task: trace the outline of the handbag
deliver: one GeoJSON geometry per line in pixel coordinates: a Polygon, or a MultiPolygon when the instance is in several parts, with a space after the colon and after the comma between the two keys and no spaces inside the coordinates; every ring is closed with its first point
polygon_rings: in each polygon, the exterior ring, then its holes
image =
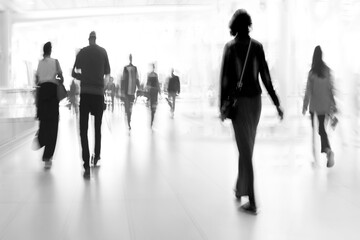
{"type": "MultiPolygon", "coordinates": [[[[221,118],[222,120],[229,119],[233,119],[235,112],[237,101],[237,99],[236,98],[232,96],[228,96],[227,99],[224,100],[222,105],[221,108],[221,118]]],[[[248,57],[252,41],[250,37],[250,40],[246,56],[243,68],[241,74],[240,73],[240,78],[237,84],[236,90],[239,91],[241,90],[243,83],[243,81],[242,81],[247,62],[248,57]]],[[[237,65],[240,65],[240,60],[238,56],[236,56],[236,59],[237,65]]]]}
{"type": "Polygon", "coordinates": [[[329,115],[330,119],[330,124],[333,130],[335,130],[336,127],[338,123],[339,122],[337,117],[336,116],[332,114],[333,115],[329,115]]]}
{"type": "Polygon", "coordinates": [[[57,97],[59,101],[59,102],[68,96],[67,91],[62,83],[59,83],[57,86],[57,97]]]}

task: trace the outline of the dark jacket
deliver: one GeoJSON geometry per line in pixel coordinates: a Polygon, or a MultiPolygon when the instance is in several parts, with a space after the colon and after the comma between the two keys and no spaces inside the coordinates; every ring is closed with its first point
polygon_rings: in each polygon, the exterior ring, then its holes
{"type": "Polygon", "coordinates": [[[169,92],[180,93],[180,84],[179,77],[175,75],[172,75],[169,79],[167,91],[169,92]]]}
{"type": "Polygon", "coordinates": [[[140,86],[140,82],[138,78],[138,74],[137,67],[131,64],[128,65],[123,68],[123,74],[121,84],[121,91],[126,95],[135,95],[136,90],[136,86],[139,90],[140,86]],[[131,87],[129,89],[129,86],[131,83],[131,87]],[[131,74],[129,71],[130,68],[131,74]]]}
{"type": "Polygon", "coordinates": [[[262,92],[259,82],[259,73],[263,83],[275,105],[279,107],[279,101],[274,89],[272,83],[263,48],[261,43],[253,39],[251,45],[248,58],[243,77],[243,85],[240,91],[237,88],[237,84],[240,78],[241,73],[245,60],[249,44],[250,38],[240,39],[236,38],[225,45],[220,77],[220,108],[224,102],[229,96],[234,98],[245,97],[252,97],[260,95],[262,92]],[[239,57],[241,66],[238,66],[236,57],[239,57]]]}

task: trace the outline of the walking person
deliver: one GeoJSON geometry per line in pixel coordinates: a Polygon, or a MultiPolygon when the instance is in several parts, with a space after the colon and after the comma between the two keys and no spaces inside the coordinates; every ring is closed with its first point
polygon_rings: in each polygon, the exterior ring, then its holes
{"type": "MultiPolygon", "coordinates": [[[[333,81],[332,77],[331,70],[322,59],[322,51],[320,46],[316,46],[314,51],[312,63],[311,68],[309,72],[303,104],[303,114],[305,115],[308,108],[311,116],[311,120],[312,128],[314,128],[314,118],[317,117],[318,121],[318,132],[320,136],[321,142],[321,153],[325,153],[327,157],[327,167],[332,167],[334,164],[334,153],[331,148],[326,129],[326,120],[331,116],[337,111],[334,96],[334,90],[333,81]]],[[[313,149],[315,149],[315,141],[313,141],[313,149]]],[[[315,150],[314,153],[315,156],[315,150]]]]}
{"type": "Polygon", "coordinates": [[[76,116],[78,116],[78,111],[79,106],[78,102],[79,94],[79,86],[76,84],[75,79],[73,79],[70,86],[69,94],[68,98],[70,103],[70,110],[73,109],[72,112],[75,113],[76,116]]]}
{"type": "Polygon", "coordinates": [[[230,99],[234,99],[233,113],[230,117],[232,121],[237,147],[239,152],[238,169],[238,174],[235,191],[235,195],[238,200],[243,196],[248,196],[249,202],[241,207],[244,211],[255,214],[257,213],[257,207],[255,199],[254,186],[254,176],[252,160],[257,128],[261,112],[261,89],[258,78],[260,74],[264,85],[277,109],[279,117],[283,119],[283,113],[277,96],[273,87],[262,44],[249,36],[249,30],[252,24],[251,16],[245,10],[241,9],[235,12],[229,24],[230,32],[234,39],[225,45],[220,79],[220,108],[222,121],[226,118],[224,111],[225,102],[230,99]]]}
{"type": "Polygon", "coordinates": [[[34,148],[37,149],[45,147],[42,159],[45,164],[45,168],[48,169],[52,166],[52,159],[55,149],[57,140],[59,116],[59,102],[57,94],[57,86],[63,83],[64,80],[59,62],[57,59],[51,58],[52,47],[51,42],[47,42],[43,47],[43,59],[39,61],[38,67],[36,73],[36,84],[38,85],[37,98],[37,117],[39,120],[39,129],[34,142],[34,148]]]}
{"type": "Polygon", "coordinates": [[[155,71],[155,64],[151,64],[152,69],[150,73],[148,73],[147,80],[146,88],[148,93],[149,99],[149,103],[151,111],[151,128],[153,125],[153,123],[157,107],[158,101],[158,95],[161,94],[160,86],[157,73],[155,71]]]}
{"type": "Polygon", "coordinates": [[[129,130],[131,130],[131,120],[133,104],[134,104],[136,88],[140,88],[139,76],[138,74],[137,67],[132,64],[132,54],[130,54],[129,57],[129,64],[123,68],[123,78],[121,82],[121,88],[122,94],[124,97],[124,102],[128,125],[129,130]]]}
{"type": "Polygon", "coordinates": [[[88,130],[89,114],[94,115],[95,121],[95,141],[94,154],[92,157],[92,162],[95,167],[100,159],[101,145],[101,128],[104,105],[104,90],[105,82],[108,81],[110,74],[110,67],[107,53],[105,49],[96,44],[96,34],[93,30],[89,36],[89,46],[82,48],[76,57],[75,63],[72,72],[72,76],[80,81],[80,132],[84,173],[84,178],[90,178],[90,155],[88,143],[88,130]]]}
{"type": "Polygon", "coordinates": [[[114,104],[115,98],[116,88],[113,77],[110,77],[110,81],[107,85],[106,90],[107,88],[108,94],[106,94],[110,97],[110,101],[112,113],[114,110],[114,104]]]}
{"type": "Polygon", "coordinates": [[[171,75],[170,75],[167,88],[168,96],[167,100],[170,107],[171,112],[171,116],[172,118],[174,117],[175,107],[176,97],[180,92],[180,82],[179,77],[174,74],[174,69],[171,69],[171,75]]]}

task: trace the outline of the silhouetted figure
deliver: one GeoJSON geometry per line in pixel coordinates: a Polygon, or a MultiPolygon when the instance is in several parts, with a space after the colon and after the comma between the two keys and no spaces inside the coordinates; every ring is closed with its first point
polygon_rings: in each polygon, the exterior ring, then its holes
{"type": "Polygon", "coordinates": [[[37,136],[37,142],[34,142],[34,147],[37,148],[45,147],[42,159],[45,163],[45,168],[50,168],[52,164],[52,158],[55,150],[57,138],[59,117],[59,101],[57,95],[57,85],[64,82],[61,68],[58,60],[51,58],[52,46],[50,42],[47,42],[43,47],[43,59],[39,61],[38,67],[36,73],[36,84],[38,85],[37,104],[37,117],[39,120],[39,130],[37,136]]]}
{"type": "Polygon", "coordinates": [[[78,113],[79,103],[78,104],[79,91],[79,87],[77,83],[75,81],[77,80],[73,79],[70,86],[69,94],[68,98],[70,103],[70,110],[73,109],[73,111],[76,115],[77,117],[78,113]]]}
{"type": "Polygon", "coordinates": [[[108,84],[107,85],[108,95],[110,96],[111,102],[111,107],[113,113],[114,110],[114,102],[116,90],[116,88],[113,77],[110,77],[110,80],[108,84]]]}
{"type": "Polygon", "coordinates": [[[171,69],[171,75],[170,75],[167,88],[168,96],[167,100],[170,107],[171,112],[171,116],[174,117],[175,107],[176,100],[176,96],[180,93],[180,82],[179,77],[174,74],[174,69],[171,69]]]}
{"type": "Polygon", "coordinates": [[[161,93],[160,86],[157,73],[155,71],[155,66],[156,65],[152,64],[152,70],[149,74],[148,72],[147,81],[147,82],[146,86],[149,98],[149,103],[151,111],[151,128],[153,125],[153,123],[157,107],[158,101],[158,95],[161,93]]]}
{"type": "MultiPolygon", "coordinates": [[[[332,115],[337,111],[334,96],[334,89],[332,76],[330,68],[326,65],[322,58],[322,51],[320,46],[316,46],[314,52],[313,56],[312,65],[308,77],[305,95],[303,103],[303,114],[305,114],[310,103],[309,111],[310,111],[312,127],[314,128],[314,119],[317,115],[319,126],[318,132],[321,139],[321,152],[326,154],[327,158],[327,167],[332,167],[334,164],[334,154],[331,149],[329,140],[327,135],[325,123],[325,119],[332,115]]],[[[315,143],[313,140],[313,149],[315,149],[315,143]]]]}
{"type": "Polygon", "coordinates": [[[72,76],[80,81],[81,90],[80,97],[80,132],[82,151],[83,165],[85,170],[84,175],[85,179],[90,177],[90,155],[88,143],[88,126],[89,114],[94,115],[95,121],[95,145],[94,154],[92,158],[94,167],[100,159],[101,143],[101,128],[104,105],[104,85],[105,87],[104,75],[108,79],[110,72],[110,67],[107,53],[105,49],[96,44],[96,34],[93,30],[89,36],[89,46],[85,47],[77,54],[72,73],[72,76]]]}
{"type": "Polygon", "coordinates": [[[138,74],[137,67],[132,64],[132,56],[130,53],[129,57],[129,61],[130,61],[129,65],[125,66],[123,70],[123,78],[121,82],[121,88],[122,94],[124,97],[125,112],[126,112],[129,130],[131,130],[131,119],[133,104],[134,104],[136,88],[140,88],[139,76],[138,74]]]}
{"type": "Polygon", "coordinates": [[[242,209],[253,214],[257,212],[254,189],[254,177],[252,159],[257,127],[261,112],[261,90],[258,77],[260,73],[263,83],[271,97],[273,102],[277,108],[278,113],[281,119],[283,118],[283,112],[280,106],[278,98],[273,87],[267,63],[265,59],[264,51],[261,43],[249,37],[249,29],[252,24],[250,15],[245,10],[241,9],[235,12],[229,24],[231,35],[236,37],[226,44],[224,49],[221,73],[220,90],[220,112],[226,100],[231,98],[235,100],[234,111],[231,118],[232,122],[239,154],[238,175],[235,192],[236,198],[240,200],[242,196],[249,196],[249,203],[242,206],[242,209]],[[238,86],[242,74],[242,86],[238,86]]]}

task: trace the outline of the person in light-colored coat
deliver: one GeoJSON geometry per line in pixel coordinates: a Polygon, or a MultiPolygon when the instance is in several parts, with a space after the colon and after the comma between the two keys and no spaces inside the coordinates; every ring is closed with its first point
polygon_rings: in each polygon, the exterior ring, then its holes
{"type": "Polygon", "coordinates": [[[314,117],[317,116],[319,124],[318,132],[320,136],[321,140],[321,152],[327,154],[327,167],[332,167],[334,164],[334,153],[331,148],[326,129],[326,119],[330,116],[337,111],[334,96],[334,91],[333,80],[330,68],[326,65],[322,59],[322,51],[320,46],[316,46],[315,50],[314,50],[312,66],[308,76],[307,84],[303,104],[303,114],[305,115],[308,108],[311,116],[312,127],[314,127],[314,117]]]}

